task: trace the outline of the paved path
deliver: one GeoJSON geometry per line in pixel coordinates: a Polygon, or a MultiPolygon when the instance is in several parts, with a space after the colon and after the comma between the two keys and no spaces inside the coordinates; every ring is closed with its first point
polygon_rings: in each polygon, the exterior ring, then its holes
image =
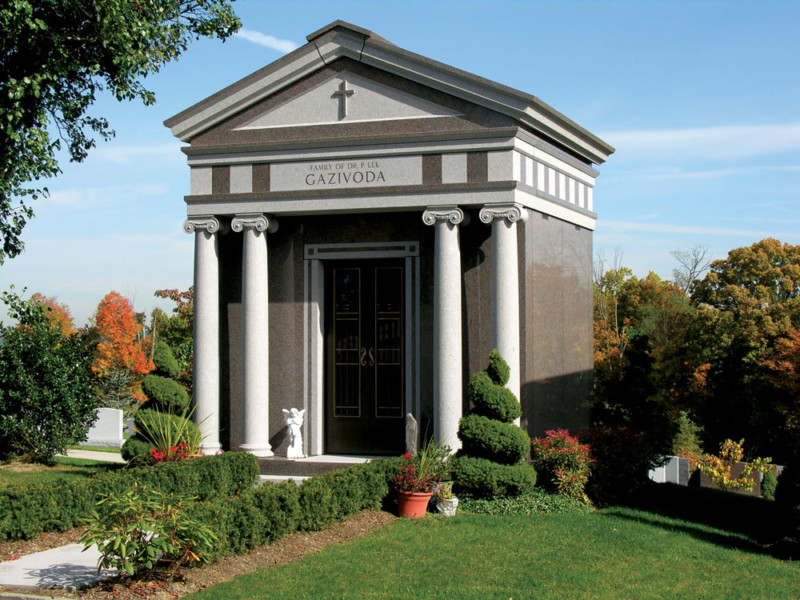
{"type": "Polygon", "coordinates": [[[91,460],[118,463],[125,463],[125,461],[118,452],[110,452],[96,451],[77,449],[67,449],[66,456],[73,458],[79,458],[91,460]]]}
{"type": "Polygon", "coordinates": [[[83,545],[77,543],[24,556],[16,560],[0,562],[0,585],[11,588],[27,589],[36,588],[59,588],[71,590],[94,581],[115,575],[116,569],[103,570],[98,576],[97,567],[100,554],[94,546],[83,553],[83,545]]]}

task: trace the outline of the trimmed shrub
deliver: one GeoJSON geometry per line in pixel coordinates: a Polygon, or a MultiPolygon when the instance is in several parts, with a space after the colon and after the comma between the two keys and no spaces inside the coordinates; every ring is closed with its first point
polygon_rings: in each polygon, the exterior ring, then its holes
{"type": "Polygon", "coordinates": [[[156,373],[170,379],[175,380],[179,377],[181,370],[179,365],[170,348],[165,342],[162,341],[157,343],[153,353],[153,362],[156,368],[156,373]]]}
{"type": "Polygon", "coordinates": [[[516,464],[523,460],[530,448],[530,438],[521,428],[514,426],[476,414],[471,414],[462,418],[459,423],[458,436],[463,444],[463,454],[488,459],[503,464],[516,464]]]}
{"type": "Polygon", "coordinates": [[[761,490],[762,496],[765,500],[774,501],[778,482],[778,475],[776,469],[772,468],[765,472],[761,484],[761,490]]]}
{"type": "Polygon", "coordinates": [[[246,453],[227,453],[219,456],[203,457],[191,460],[103,473],[85,481],[67,482],[60,480],[44,482],[32,485],[9,486],[0,490],[0,541],[34,538],[44,531],[62,531],[87,522],[98,499],[109,494],[121,494],[132,488],[134,484],[165,494],[173,494],[177,497],[195,497],[199,499],[228,498],[254,486],[259,476],[258,459],[246,453]]]}
{"type": "Polygon", "coordinates": [[[153,445],[137,437],[131,437],[125,441],[121,449],[121,456],[126,461],[140,464],[147,463],[150,459],[152,446],[153,445]]]}
{"type": "Polygon", "coordinates": [[[184,388],[175,380],[160,375],[152,374],[147,374],[142,381],[142,389],[148,399],[146,406],[151,409],[155,409],[165,413],[183,413],[188,410],[191,402],[188,394],[184,388]]]}
{"type": "Polygon", "coordinates": [[[535,485],[536,475],[533,467],[522,462],[530,448],[530,440],[527,433],[513,423],[521,411],[518,401],[510,391],[503,387],[509,381],[510,367],[495,349],[489,354],[489,364],[486,370],[478,373],[472,379],[468,388],[468,396],[474,407],[473,412],[460,420],[458,434],[463,446],[451,462],[451,472],[455,489],[474,495],[516,495],[535,485]]]}
{"type": "Polygon", "coordinates": [[[258,488],[247,490],[237,497],[196,503],[187,510],[194,519],[209,524],[220,541],[212,551],[212,556],[218,558],[231,553],[240,554],[267,542],[274,541],[295,530],[310,531],[319,530],[351,516],[364,509],[378,509],[389,495],[388,480],[396,473],[397,460],[378,459],[368,463],[328,472],[304,481],[300,487],[293,482],[267,483],[258,488]]]}
{"type": "Polygon", "coordinates": [[[473,414],[477,414],[506,423],[511,423],[521,415],[521,407],[510,390],[494,383],[487,371],[481,371],[475,375],[468,385],[468,398],[473,406],[473,414]]]}
{"type": "Polygon", "coordinates": [[[501,464],[482,458],[461,455],[453,457],[450,462],[450,468],[454,483],[454,492],[459,493],[468,493],[476,497],[503,496],[514,496],[525,493],[530,492],[536,484],[536,472],[530,465],[523,463],[512,465],[501,464]]]}
{"type": "Polygon", "coordinates": [[[497,350],[493,349],[489,355],[489,359],[488,366],[486,371],[492,381],[501,386],[505,386],[508,382],[510,378],[510,367],[497,350]]]}

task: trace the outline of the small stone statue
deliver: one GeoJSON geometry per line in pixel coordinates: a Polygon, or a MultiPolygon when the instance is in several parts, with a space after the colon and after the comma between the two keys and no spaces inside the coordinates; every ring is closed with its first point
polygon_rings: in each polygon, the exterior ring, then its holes
{"type": "Polygon", "coordinates": [[[289,431],[290,444],[287,453],[287,458],[304,458],[305,456],[303,449],[303,440],[301,430],[304,420],[305,409],[300,411],[296,408],[292,408],[288,410],[283,408],[284,419],[289,431]]]}

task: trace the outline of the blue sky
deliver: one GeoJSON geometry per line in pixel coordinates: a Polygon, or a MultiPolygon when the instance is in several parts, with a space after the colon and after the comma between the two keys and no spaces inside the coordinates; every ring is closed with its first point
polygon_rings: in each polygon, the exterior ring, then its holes
{"type": "Polygon", "coordinates": [[[619,247],[623,263],[643,277],[650,269],[667,279],[676,265],[669,252],[707,244],[714,259],[768,236],[800,245],[800,2],[598,2],[470,1],[450,2],[307,2],[238,1],[234,5],[243,22],[243,32],[225,43],[204,40],[193,44],[181,59],[147,80],[159,101],[150,107],[101,98],[94,112],[108,117],[118,136],[111,143],[100,143],[82,165],[64,164],[64,175],[48,182],[51,198],[35,202],[36,218],[24,229],[25,253],[0,267],[0,289],[12,284],[53,297],[69,305],[78,325],[84,324],[106,292],[116,290],[130,298],[138,311],[172,305],[152,297],[156,288],[187,288],[192,282],[193,238],[181,231],[190,176],[179,144],[162,124],[163,120],[278,58],[304,41],[306,35],[338,18],[371,30],[404,48],[535,95],[618,149],[600,169],[594,205],[599,216],[594,247],[610,258],[619,247]]]}

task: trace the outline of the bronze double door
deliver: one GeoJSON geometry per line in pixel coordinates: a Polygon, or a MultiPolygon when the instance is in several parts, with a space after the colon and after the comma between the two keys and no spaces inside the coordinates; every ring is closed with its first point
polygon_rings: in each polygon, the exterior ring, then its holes
{"type": "Polygon", "coordinates": [[[399,454],[404,448],[405,288],[404,261],[399,259],[330,262],[326,267],[326,452],[332,454],[399,454]]]}

